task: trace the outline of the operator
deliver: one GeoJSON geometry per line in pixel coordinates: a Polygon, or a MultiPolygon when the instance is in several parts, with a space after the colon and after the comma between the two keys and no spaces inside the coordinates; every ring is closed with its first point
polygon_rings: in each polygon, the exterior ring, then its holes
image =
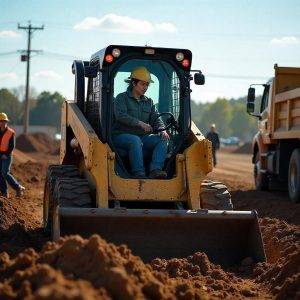
{"type": "Polygon", "coordinates": [[[220,144],[219,135],[216,131],[216,127],[215,124],[211,124],[210,129],[210,131],[206,134],[206,138],[211,141],[212,145],[212,147],[213,163],[214,167],[216,167],[217,161],[216,153],[219,148],[220,148],[220,144]]]}
{"type": "Polygon", "coordinates": [[[164,122],[159,118],[156,119],[155,124],[152,123],[159,114],[152,100],[145,95],[150,83],[153,83],[149,72],[146,67],[141,66],[132,70],[131,75],[124,81],[129,83],[127,90],[116,97],[114,108],[115,122],[113,130],[113,139],[114,145],[118,148],[122,148],[129,152],[129,159],[132,172],[135,177],[141,179],[146,178],[143,156],[143,149],[152,153],[152,159],[150,164],[150,168],[149,178],[156,179],[163,179],[167,177],[167,172],[162,171],[167,152],[169,136],[165,130],[161,131],[157,134],[153,134],[153,127],[164,129],[164,122]]]}
{"type": "Polygon", "coordinates": [[[15,134],[14,130],[8,127],[8,123],[9,119],[5,113],[1,112],[0,115],[0,195],[8,198],[9,194],[8,193],[8,189],[7,182],[16,192],[16,196],[19,197],[23,196],[25,189],[22,185],[20,185],[10,172],[11,165],[12,161],[12,153],[15,146],[15,134]]]}

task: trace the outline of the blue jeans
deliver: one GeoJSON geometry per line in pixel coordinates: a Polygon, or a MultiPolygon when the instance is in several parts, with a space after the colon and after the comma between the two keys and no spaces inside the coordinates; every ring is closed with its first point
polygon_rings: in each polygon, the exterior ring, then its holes
{"type": "Polygon", "coordinates": [[[157,169],[162,170],[166,156],[167,152],[168,145],[168,141],[162,140],[161,136],[154,134],[139,136],[131,134],[120,134],[113,137],[113,141],[116,148],[121,148],[129,152],[129,159],[133,175],[134,174],[141,173],[145,173],[145,170],[143,156],[143,150],[147,151],[152,153],[152,160],[150,164],[150,172],[157,169]]]}
{"type": "Polygon", "coordinates": [[[7,155],[7,159],[3,160],[0,159],[0,192],[6,194],[7,194],[8,190],[7,182],[14,190],[17,190],[20,186],[20,185],[10,172],[10,170],[12,162],[12,155],[7,155]]]}

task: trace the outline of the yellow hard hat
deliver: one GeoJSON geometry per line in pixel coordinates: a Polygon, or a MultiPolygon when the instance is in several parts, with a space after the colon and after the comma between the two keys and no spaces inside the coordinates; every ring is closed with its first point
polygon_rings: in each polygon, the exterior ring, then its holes
{"type": "Polygon", "coordinates": [[[2,112],[0,114],[0,121],[7,121],[8,123],[9,120],[7,116],[8,115],[2,112]]]}
{"type": "Polygon", "coordinates": [[[141,66],[132,70],[131,74],[127,81],[133,79],[135,79],[143,81],[150,83],[153,83],[153,80],[151,79],[150,72],[145,67],[141,66]]]}

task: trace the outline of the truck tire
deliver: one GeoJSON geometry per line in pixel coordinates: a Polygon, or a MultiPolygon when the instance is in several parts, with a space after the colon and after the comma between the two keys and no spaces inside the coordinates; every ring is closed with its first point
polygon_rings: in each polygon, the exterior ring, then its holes
{"type": "Polygon", "coordinates": [[[80,178],[80,174],[76,166],[72,165],[50,165],[48,168],[44,188],[43,211],[43,225],[44,233],[48,235],[51,233],[51,218],[54,200],[54,191],[56,180],[59,178],[80,178]]]}
{"type": "Polygon", "coordinates": [[[295,149],[292,153],[289,164],[288,179],[288,189],[290,200],[296,203],[300,202],[300,149],[295,149]]]}
{"type": "Polygon", "coordinates": [[[257,190],[265,191],[269,189],[269,180],[266,174],[260,172],[261,168],[261,164],[259,156],[259,152],[257,152],[255,157],[254,170],[253,172],[254,176],[254,180],[255,186],[257,190]]]}
{"type": "Polygon", "coordinates": [[[220,182],[216,182],[208,180],[204,180],[201,185],[200,199],[201,207],[201,208],[205,209],[220,210],[233,210],[233,205],[231,200],[231,196],[226,186],[220,182]]]}

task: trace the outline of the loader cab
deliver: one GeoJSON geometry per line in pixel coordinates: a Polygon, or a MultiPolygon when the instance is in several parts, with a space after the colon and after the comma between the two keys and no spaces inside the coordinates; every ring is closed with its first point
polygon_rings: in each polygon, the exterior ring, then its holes
{"type": "MultiPolygon", "coordinates": [[[[127,80],[134,68],[141,66],[146,67],[149,71],[154,82],[150,84],[145,96],[152,99],[159,113],[170,113],[160,116],[166,125],[170,122],[170,114],[174,115],[173,126],[169,126],[168,132],[170,136],[168,158],[165,165],[165,169],[170,177],[174,175],[175,159],[177,154],[183,152],[188,145],[186,145],[187,137],[190,133],[191,121],[190,96],[190,80],[194,78],[190,76],[190,68],[192,59],[192,55],[190,51],[185,49],[179,49],[121,46],[112,45],[106,48],[93,55],[90,62],[90,66],[98,66],[97,74],[93,79],[89,78],[86,108],[87,117],[92,125],[94,124],[95,129],[101,140],[108,143],[117,156],[117,172],[121,177],[130,178],[130,173],[128,170],[128,159],[122,149],[116,149],[113,143],[112,138],[114,119],[114,101],[117,95],[126,91],[128,87],[127,80]],[[98,119],[94,116],[99,115],[98,119]],[[98,109],[98,113],[94,112],[98,109]]],[[[196,84],[204,84],[204,77],[199,71],[194,79],[196,84]]]]}

